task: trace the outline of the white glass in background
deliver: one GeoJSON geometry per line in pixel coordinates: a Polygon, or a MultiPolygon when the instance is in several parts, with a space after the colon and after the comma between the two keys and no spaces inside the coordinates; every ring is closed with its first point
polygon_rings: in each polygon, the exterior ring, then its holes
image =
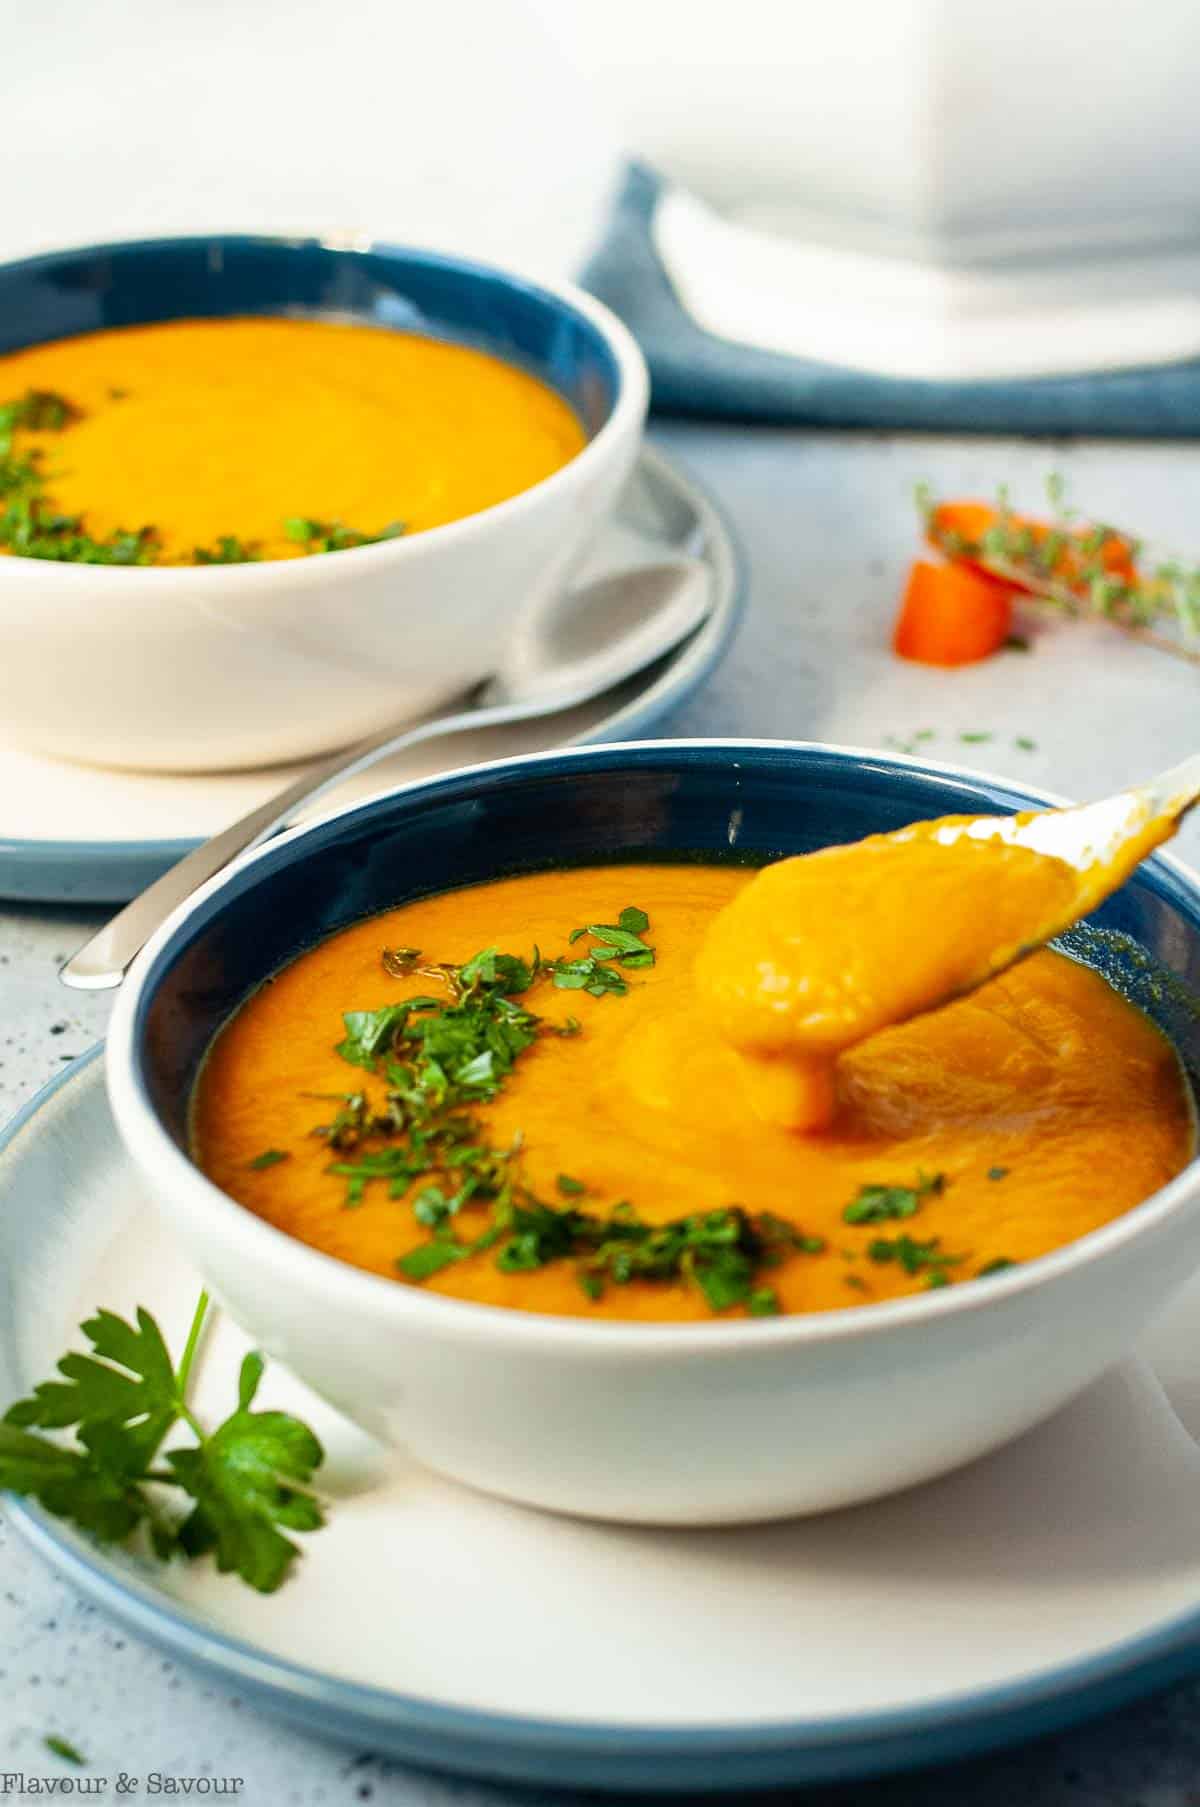
{"type": "Polygon", "coordinates": [[[1200,113],[1194,103],[1194,72],[1200,64],[1200,8],[1191,0],[1005,0],[738,0],[534,0],[570,54],[587,67],[630,144],[679,185],[658,210],[656,240],[682,298],[704,325],[723,336],[869,368],[919,376],[1006,376],[1161,361],[1200,352],[1200,113]]]}

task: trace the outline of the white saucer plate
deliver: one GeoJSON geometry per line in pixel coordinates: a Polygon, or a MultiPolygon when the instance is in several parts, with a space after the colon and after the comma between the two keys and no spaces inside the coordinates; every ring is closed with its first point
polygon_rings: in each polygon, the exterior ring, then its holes
{"type": "MultiPolygon", "coordinates": [[[[268,798],[303,771],[302,765],[233,773],[164,775],[80,766],[0,744],[0,900],[115,904],[133,897],[194,846],[268,798]]],[[[397,785],[480,761],[591,741],[637,738],[691,693],[720,660],[737,624],[744,594],[740,560],[724,519],[692,479],[655,449],[645,446],[617,511],[576,576],[581,582],[664,556],[687,553],[704,560],[710,572],[710,607],[706,620],[674,653],[612,694],[548,721],[431,740],[341,785],[296,819],[317,819],[397,785]]]]}
{"type": "MultiPolygon", "coordinates": [[[[267,1599],[202,1565],[164,1567],[100,1550],[36,1508],[12,1502],[13,1522],[81,1591],[140,1634],[306,1729],[427,1766],[514,1781],[680,1793],[856,1777],[969,1755],[1080,1719],[1200,1669],[1200,1354],[1193,1331],[1200,1290],[1194,1282],[1130,1359],[1037,1431],[946,1479],[863,1508],[785,1524],[709,1532],[653,1531],[555,1517],[475,1495],[378,1449],[278,1368],[269,1368],[262,1400],[301,1412],[326,1444],[330,1525],[307,1539],[296,1577],[267,1599]]],[[[178,1349],[199,1290],[195,1275],[161,1231],[115,1136],[96,1050],[58,1077],[15,1121],[0,1148],[0,1402],[47,1376],[81,1320],[100,1304],[127,1313],[146,1304],[178,1349]]],[[[225,1415],[246,1341],[219,1319],[198,1370],[200,1415],[225,1415]]]]}

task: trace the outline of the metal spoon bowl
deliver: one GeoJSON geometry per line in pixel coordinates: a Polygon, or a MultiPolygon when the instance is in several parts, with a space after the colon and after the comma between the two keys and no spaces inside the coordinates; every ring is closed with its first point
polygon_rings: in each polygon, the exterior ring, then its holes
{"type": "Polygon", "coordinates": [[[514,637],[497,672],[467,694],[460,709],[415,722],[394,723],[373,736],[314,765],[297,780],[184,857],[115,916],[60,969],[59,979],[73,989],[100,990],[117,986],[147,939],[179,904],[238,855],[258,845],[283,828],[295,813],[344,779],[426,739],[547,717],[572,709],[619,686],[673,649],[700,625],[709,609],[709,571],[698,559],[680,558],[611,575],[566,595],[554,609],[514,637]]]}
{"type": "MultiPolygon", "coordinates": [[[[1030,921],[1019,941],[988,952],[965,982],[960,980],[942,996],[926,1000],[921,1009],[933,1009],[955,997],[963,997],[1077,923],[1126,881],[1139,863],[1176,832],[1181,820],[1200,799],[1200,754],[1151,779],[1091,803],[1006,816],[990,815],[944,823],[935,837],[947,845],[961,839],[1000,841],[1057,859],[1073,870],[1076,880],[1068,898],[1030,921]]],[[[919,897],[910,902],[919,908],[919,897]]]]}

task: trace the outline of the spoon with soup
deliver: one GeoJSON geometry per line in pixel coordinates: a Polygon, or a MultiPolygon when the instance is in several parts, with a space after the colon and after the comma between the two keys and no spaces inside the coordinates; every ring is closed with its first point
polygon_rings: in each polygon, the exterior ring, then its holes
{"type": "Polygon", "coordinates": [[[837,1057],[868,1036],[973,991],[1086,915],[1124,882],[1141,860],[1174,834],[1183,815],[1200,799],[1200,755],[1145,783],[1091,804],[1008,816],[945,817],[767,865],[712,921],[697,961],[697,980],[703,1007],[716,1029],[742,1056],[740,1070],[748,1101],[761,1119],[800,1131],[818,1132],[835,1114],[837,1057]]]}

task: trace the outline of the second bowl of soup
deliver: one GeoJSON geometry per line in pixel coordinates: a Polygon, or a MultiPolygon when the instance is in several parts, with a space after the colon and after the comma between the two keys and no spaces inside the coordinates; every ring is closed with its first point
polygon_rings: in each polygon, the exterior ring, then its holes
{"type": "MultiPolygon", "coordinates": [[[[263,850],[181,912],[141,959],[116,1012],[110,1058],[117,1121],[163,1208],[232,1312],[277,1355],[368,1427],[459,1478],[542,1505],[653,1522],[727,1522],[837,1505],[938,1473],[1037,1421],[1107,1366],[1200,1252],[1190,1068],[1200,1048],[1190,990],[1200,975],[1200,908],[1190,878],[1157,857],[1083,929],[956,1003],[872,1035],[841,1056],[828,1121],[801,1134],[758,1065],[723,1035],[710,998],[714,922],[752,882],[755,864],[934,816],[1026,807],[1032,799],[954,773],[809,748],[655,745],[519,761],[404,791],[263,850]]],[[[896,903],[920,935],[917,898],[896,903]]]]}
{"type": "Polygon", "coordinates": [[[626,329],[588,296],[428,253],[384,247],[353,251],[297,241],[215,238],[106,246],[0,267],[0,624],[6,640],[0,711],[10,739],[79,760],[160,769],[204,769],[270,763],[340,745],[461,691],[488,673],[516,620],[544,605],[614,501],[635,457],[646,400],[645,367],[626,329]]]}

